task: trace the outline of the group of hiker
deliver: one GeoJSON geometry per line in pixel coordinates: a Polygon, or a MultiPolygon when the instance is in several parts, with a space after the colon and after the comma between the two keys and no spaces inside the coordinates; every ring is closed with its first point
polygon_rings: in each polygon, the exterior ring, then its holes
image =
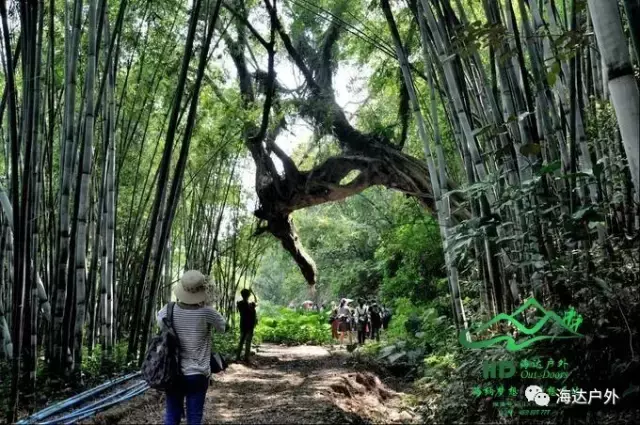
{"type": "Polygon", "coordinates": [[[379,341],[381,329],[387,329],[392,316],[391,310],[379,304],[374,300],[367,300],[359,298],[355,307],[350,306],[350,300],[343,298],[338,306],[334,308],[330,317],[330,323],[332,327],[332,337],[343,345],[345,336],[349,338],[349,345],[353,342],[353,333],[357,334],[357,344],[364,345],[367,338],[374,340],[379,341]]]}

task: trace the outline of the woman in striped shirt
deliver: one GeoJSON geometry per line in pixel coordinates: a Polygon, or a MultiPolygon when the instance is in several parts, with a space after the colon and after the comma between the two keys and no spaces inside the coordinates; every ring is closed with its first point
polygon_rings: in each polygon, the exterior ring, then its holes
{"type": "MultiPolygon", "coordinates": [[[[178,302],[173,305],[173,327],[178,337],[180,345],[180,365],[182,374],[180,382],[176,387],[166,392],[166,403],[165,424],[179,424],[183,413],[186,398],[186,418],[189,425],[198,425],[202,423],[203,411],[206,394],[209,385],[211,353],[211,332],[212,328],[219,332],[225,332],[225,320],[223,316],[207,304],[207,278],[198,271],[192,270],[185,273],[173,290],[178,302]]],[[[167,304],[157,313],[157,320],[160,325],[167,314],[167,304]]]]}

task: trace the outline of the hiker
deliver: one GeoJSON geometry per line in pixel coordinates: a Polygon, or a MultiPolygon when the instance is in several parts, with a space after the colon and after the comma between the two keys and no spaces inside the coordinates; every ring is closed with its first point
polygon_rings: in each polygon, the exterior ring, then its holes
{"type": "Polygon", "coordinates": [[[333,340],[338,340],[339,338],[338,329],[340,322],[338,316],[338,311],[337,307],[333,309],[329,320],[331,325],[332,337],[333,340]]]}
{"type": "Polygon", "coordinates": [[[375,304],[375,300],[373,298],[369,299],[365,302],[365,307],[369,313],[367,323],[366,321],[365,334],[365,339],[367,338],[371,339],[373,338],[372,333],[373,333],[372,328],[371,311],[371,307],[375,304]]]}
{"type": "MultiPolygon", "coordinates": [[[[366,320],[365,318],[364,327],[364,335],[363,337],[365,341],[368,338],[370,330],[370,323],[369,316],[368,314],[366,320]]],[[[364,308],[368,313],[370,308],[370,304],[369,300],[365,299],[364,302],[364,308]]]]}
{"type": "MultiPolygon", "coordinates": [[[[173,292],[178,302],[172,305],[173,309],[172,318],[173,328],[179,340],[179,352],[181,376],[176,387],[166,391],[166,400],[165,425],[179,424],[184,413],[184,407],[186,398],[186,415],[187,423],[197,425],[202,423],[204,403],[211,372],[210,368],[211,348],[211,331],[212,327],[219,332],[225,332],[225,318],[209,305],[213,301],[207,299],[207,279],[201,272],[194,270],[186,271],[174,288],[173,292]]],[[[163,320],[167,315],[167,304],[157,314],[157,323],[162,326],[163,320]]]]}
{"type": "Polygon", "coordinates": [[[362,345],[365,343],[366,325],[369,320],[369,315],[368,308],[361,297],[358,301],[358,305],[355,310],[355,318],[357,329],[358,344],[362,345]]]}
{"type": "Polygon", "coordinates": [[[374,339],[379,342],[380,338],[380,329],[382,325],[382,320],[381,313],[377,304],[373,303],[371,307],[370,313],[371,331],[371,337],[372,341],[374,339]]]}
{"type": "Polygon", "coordinates": [[[392,317],[392,313],[390,309],[385,307],[383,307],[382,324],[384,330],[388,330],[389,323],[392,317]]]}
{"type": "Polygon", "coordinates": [[[242,300],[237,303],[237,308],[240,315],[240,339],[237,354],[238,361],[240,361],[243,345],[246,344],[244,359],[245,362],[249,362],[250,352],[254,329],[257,324],[256,303],[254,302],[249,303],[248,299],[252,292],[251,290],[244,288],[246,289],[241,290],[241,294],[242,300]]]}
{"type": "Polygon", "coordinates": [[[338,311],[339,329],[339,334],[340,344],[343,344],[344,340],[344,336],[345,332],[349,332],[349,342],[351,343],[352,338],[350,329],[351,325],[351,312],[347,304],[346,299],[342,299],[338,311]]]}

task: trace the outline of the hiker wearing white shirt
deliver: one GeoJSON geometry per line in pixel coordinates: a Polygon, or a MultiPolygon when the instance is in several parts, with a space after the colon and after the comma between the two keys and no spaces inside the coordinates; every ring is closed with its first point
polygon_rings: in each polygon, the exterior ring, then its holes
{"type": "Polygon", "coordinates": [[[358,306],[356,307],[354,315],[356,323],[357,328],[358,344],[363,345],[365,342],[366,325],[369,320],[369,313],[368,308],[365,304],[363,299],[358,299],[358,306]]]}
{"type": "Polygon", "coordinates": [[[340,342],[340,344],[343,344],[345,332],[349,334],[349,342],[350,344],[352,339],[350,330],[351,322],[351,313],[349,308],[347,304],[347,300],[342,299],[340,305],[337,312],[338,316],[339,323],[338,327],[340,342]]]}

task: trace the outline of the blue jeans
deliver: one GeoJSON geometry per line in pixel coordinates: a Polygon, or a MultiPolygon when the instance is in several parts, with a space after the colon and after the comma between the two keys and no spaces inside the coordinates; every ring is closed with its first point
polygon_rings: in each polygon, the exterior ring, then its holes
{"type": "Polygon", "coordinates": [[[181,377],[181,381],[177,387],[166,392],[166,404],[165,425],[175,425],[179,424],[183,415],[185,398],[186,398],[186,417],[188,425],[199,425],[202,423],[204,403],[209,383],[209,379],[204,375],[189,375],[181,377]]]}

